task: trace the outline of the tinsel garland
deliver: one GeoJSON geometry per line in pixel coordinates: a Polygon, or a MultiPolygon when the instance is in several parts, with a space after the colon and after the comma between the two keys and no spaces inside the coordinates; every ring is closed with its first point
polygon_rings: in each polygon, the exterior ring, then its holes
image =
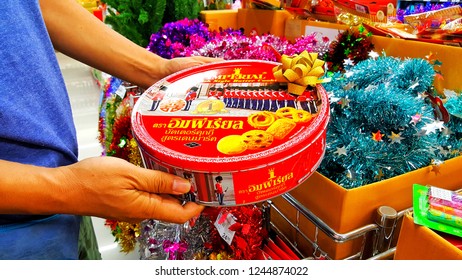
{"type": "Polygon", "coordinates": [[[336,72],[332,78],[332,82],[325,84],[326,90],[331,93],[331,119],[327,129],[327,147],[325,156],[318,171],[340,185],[348,189],[358,187],[389,178],[429,165],[433,162],[444,160],[459,154],[460,144],[452,147],[451,155],[442,153],[432,147],[442,148],[442,142],[451,140],[451,135],[446,132],[451,123],[446,124],[435,118],[434,109],[426,95],[434,95],[431,89],[435,74],[434,65],[423,59],[400,59],[386,56],[374,57],[352,66],[349,62],[345,67],[346,72],[336,72]]]}
{"type": "Polygon", "coordinates": [[[435,152],[445,158],[450,158],[461,155],[462,151],[462,95],[453,91],[447,90],[443,93],[446,97],[445,107],[448,111],[450,115],[450,120],[447,124],[447,127],[442,137],[440,137],[440,145],[437,147],[435,147],[435,152]]]}
{"type": "Polygon", "coordinates": [[[147,48],[150,51],[164,58],[172,58],[186,56],[183,54],[186,47],[190,46],[192,38],[196,38],[196,40],[202,40],[205,42],[209,39],[210,33],[206,24],[196,19],[183,19],[175,22],[167,23],[157,32],[152,34],[147,48]]]}
{"type": "MultiPolygon", "coordinates": [[[[133,137],[131,130],[131,116],[132,108],[130,105],[130,92],[123,98],[116,92],[124,85],[121,80],[111,76],[102,86],[102,99],[101,103],[98,123],[99,129],[98,139],[102,146],[104,155],[118,157],[126,160],[135,165],[142,166],[141,156],[136,141],[133,137]]],[[[106,226],[110,227],[111,233],[115,238],[115,242],[119,243],[122,252],[127,253],[133,251],[137,243],[137,238],[140,232],[139,224],[120,221],[106,220],[106,226]]]]}
{"type": "Polygon", "coordinates": [[[138,241],[138,237],[140,232],[139,224],[123,222],[111,220],[106,220],[105,225],[111,228],[111,234],[115,237],[115,241],[119,244],[121,248],[121,252],[125,253],[129,253],[134,250],[138,241]]]}
{"type": "Polygon", "coordinates": [[[191,20],[186,19],[179,21],[167,24],[156,33],[152,34],[147,49],[165,58],[196,56],[219,57],[227,60],[238,59],[258,59],[272,61],[277,61],[275,51],[279,54],[293,55],[300,53],[305,50],[312,52],[316,52],[322,55],[327,51],[330,41],[328,38],[315,33],[297,38],[295,42],[291,44],[288,40],[270,34],[245,36],[243,30],[226,29],[214,30],[209,30],[207,24],[197,20],[191,20]]]}
{"type": "Polygon", "coordinates": [[[343,32],[340,32],[335,39],[330,43],[328,51],[324,57],[328,70],[334,72],[339,72],[344,70],[344,61],[347,59],[355,64],[368,58],[369,52],[373,50],[374,47],[370,39],[371,33],[365,33],[365,29],[361,26],[357,28],[351,27],[343,32]]]}
{"type": "Polygon", "coordinates": [[[171,224],[153,220],[146,220],[141,225],[141,232],[139,237],[140,251],[141,259],[162,259],[217,260],[251,260],[256,258],[262,245],[268,234],[263,225],[263,217],[261,209],[254,205],[218,208],[206,208],[200,216],[185,225],[171,224]],[[229,231],[234,233],[230,243],[224,242],[214,224],[219,222],[229,217],[235,222],[229,227],[229,231]]]}

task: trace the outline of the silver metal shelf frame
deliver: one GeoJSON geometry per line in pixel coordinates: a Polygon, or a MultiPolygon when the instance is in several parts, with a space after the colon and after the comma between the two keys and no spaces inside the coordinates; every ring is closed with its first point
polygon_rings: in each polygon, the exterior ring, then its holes
{"type": "Polygon", "coordinates": [[[360,251],[344,259],[389,259],[393,258],[396,248],[392,246],[394,240],[393,238],[397,236],[395,232],[400,220],[406,212],[411,211],[413,207],[397,212],[393,208],[386,206],[379,207],[378,212],[379,213],[375,223],[366,225],[346,233],[338,233],[312,212],[295,199],[291,194],[285,194],[281,196],[292,207],[296,210],[297,217],[295,223],[285,216],[282,212],[271,200],[266,202],[264,206],[267,224],[268,230],[276,232],[280,236],[291,246],[293,250],[303,258],[316,258],[333,259],[319,245],[317,241],[318,232],[321,231],[329,238],[338,243],[344,243],[359,238],[363,238],[362,245],[360,251]],[[271,216],[276,214],[283,218],[287,224],[296,230],[297,234],[309,243],[313,249],[313,256],[307,256],[298,248],[298,244],[289,238],[280,230],[278,226],[271,221],[271,216]],[[299,215],[301,215],[311,222],[315,227],[315,236],[313,240],[307,236],[299,227],[299,215]]]}

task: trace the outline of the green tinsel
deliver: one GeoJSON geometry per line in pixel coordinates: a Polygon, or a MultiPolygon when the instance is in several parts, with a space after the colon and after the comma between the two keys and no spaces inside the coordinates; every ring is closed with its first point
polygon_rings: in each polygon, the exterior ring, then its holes
{"type": "Polygon", "coordinates": [[[197,0],[173,0],[169,1],[163,0],[102,0],[109,6],[108,13],[105,19],[106,23],[112,26],[113,29],[140,46],[147,47],[151,35],[159,30],[165,23],[172,22],[185,18],[194,19],[198,18],[200,10],[199,4],[197,0]]]}
{"type": "MultiPolygon", "coordinates": [[[[119,95],[115,94],[108,98],[105,104],[105,135],[106,135],[104,144],[105,148],[106,152],[107,151],[111,150],[111,145],[113,137],[113,125],[115,121],[116,113],[117,108],[118,108],[122,101],[122,99],[119,95]]],[[[111,156],[111,154],[108,155],[111,156]]]]}
{"type": "MultiPolygon", "coordinates": [[[[364,60],[349,68],[345,65],[345,73],[336,72],[332,77],[332,81],[324,85],[331,97],[331,119],[327,129],[326,154],[318,171],[335,182],[347,189],[354,188],[399,175],[429,165],[435,160],[449,159],[450,155],[440,153],[442,145],[448,146],[448,141],[453,141],[455,134],[444,135],[443,128],[447,128],[449,124],[432,129],[431,125],[436,125],[433,109],[423,93],[431,91],[435,71],[430,63],[422,59],[401,59],[383,56],[376,59],[364,60]]],[[[454,144],[459,143],[458,139],[449,146],[452,154],[460,153],[454,144]]]]}
{"type": "Polygon", "coordinates": [[[336,39],[331,42],[328,52],[325,54],[324,59],[329,71],[336,72],[340,72],[344,70],[344,59],[350,59],[356,63],[368,59],[368,54],[374,47],[370,39],[371,33],[366,33],[364,28],[361,26],[358,28],[351,27],[337,35],[336,39]]]}

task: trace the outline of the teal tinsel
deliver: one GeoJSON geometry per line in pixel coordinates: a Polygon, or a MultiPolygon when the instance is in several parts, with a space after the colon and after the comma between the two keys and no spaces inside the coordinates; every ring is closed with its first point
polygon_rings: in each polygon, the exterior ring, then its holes
{"type": "Polygon", "coordinates": [[[413,59],[408,59],[404,60],[398,68],[394,70],[393,75],[391,81],[396,84],[397,87],[403,90],[414,94],[427,91],[432,85],[435,72],[433,66],[428,61],[418,58],[413,59]]]}
{"type": "Polygon", "coordinates": [[[440,144],[435,151],[438,156],[442,158],[452,158],[460,155],[462,151],[462,95],[456,95],[450,96],[446,99],[445,106],[450,115],[450,120],[447,124],[447,130],[443,131],[439,138],[439,142],[440,144]]]}
{"type": "Polygon", "coordinates": [[[440,131],[436,130],[432,132],[425,130],[426,126],[435,121],[432,107],[425,99],[421,97],[423,92],[430,91],[435,73],[431,64],[421,59],[401,59],[383,56],[376,59],[370,59],[363,61],[341,73],[334,73],[331,82],[323,84],[330,95],[331,105],[331,118],[328,126],[326,141],[327,145],[325,157],[318,171],[341,186],[348,189],[354,188],[399,175],[431,164],[432,160],[438,158],[433,147],[439,146],[440,131]],[[412,122],[412,117],[420,114],[420,121],[412,122]],[[392,134],[399,135],[400,139],[392,141],[392,134]],[[382,135],[381,139],[374,140],[374,135],[382,135]]]}
{"type": "Polygon", "coordinates": [[[355,83],[358,88],[365,88],[371,85],[375,85],[379,84],[385,80],[390,82],[390,76],[393,75],[393,71],[396,71],[400,62],[398,59],[391,57],[380,57],[376,59],[378,60],[368,59],[360,62],[352,68],[347,70],[351,72],[352,76],[348,79],[347,83],[355,83]],[[377,68],[377,64],[381,66],[380,68],[377,68]]]}
{"type": "Polygon", "coordinates": [[[451,115],[459,117],[459,118],[462,117],[462,96],[458,95],[451,97],[449,97],[445,104],[446,109],[448,110],[451,115]]]}

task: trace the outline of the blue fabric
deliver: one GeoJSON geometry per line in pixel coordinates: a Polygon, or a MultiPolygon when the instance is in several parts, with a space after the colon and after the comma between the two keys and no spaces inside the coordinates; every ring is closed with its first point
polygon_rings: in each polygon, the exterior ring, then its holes
{"type": "Polygon", "coordinates": [[[54,215],[43,219],[35,220],[25,223],[21,223],[5,225],[0,225],[0,259],[5,260],[74,260],[78,259],[78,246],[80,217],[72,215],[54,215]]]}
{"type": "MultiPolygon", "coordinates": [[[[0,99],[0,159],[40,166],[54,167],[72,164],[78,159],[76,134],[70,104],[65,85],[54,50],[40,12],[40,8],[37,0],[7,0],[0,5],[0,99]]],[[[58,240],[66,235],[73,236],[78,230],[78,224],[66,222],[59,226],[61,219],[66,220],[65,216],[55,216],[53,225],[41,216],[17,215],[0,215],[0,227],[5,229],[5,224],[15,228],[14,235],[7,239],[8,231],[4,229],[0,238],[0,256],[7,258],[34,258],[34,254],[39,258],[75,258],[67,253],[56,253],[52,250],[60,250],[63,245],[58,240]],[[57,246],[47,245],[48,257],[38,245],[43,243],[41,239],[57,246]],[[35,253],[29,250],[27,255],[15,255],[25,248],[36,248],[35,253]],[[14,224],[20,222],[26,222],[36,220],[22,228],[14,224]],[[56,237],[56,242],[49,241],[52,236],[56,237]],[[33,231],[37,227],[37,234],[33,231]]]]}

